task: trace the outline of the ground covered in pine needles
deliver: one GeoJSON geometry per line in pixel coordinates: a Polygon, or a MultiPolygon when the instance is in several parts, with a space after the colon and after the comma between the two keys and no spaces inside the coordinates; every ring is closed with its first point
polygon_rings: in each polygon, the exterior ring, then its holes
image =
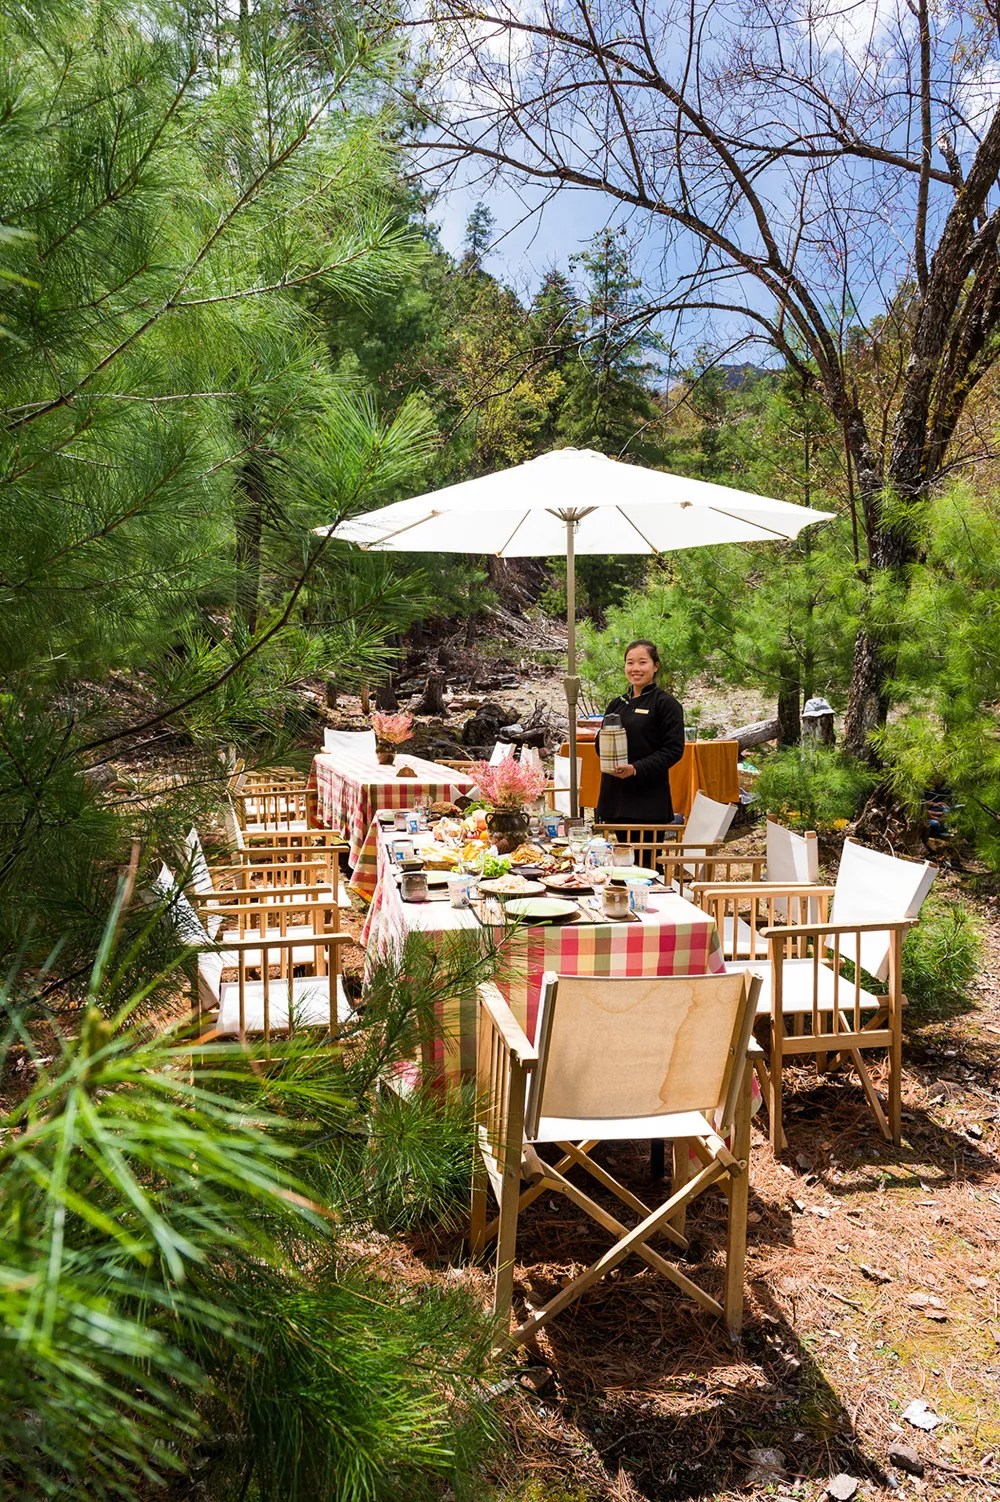
{"type": "MultiPolygon", "coordinates": [[[[907,1025],[903,1147],[885,1144],[851,1075],[822,1082],[806,1067],[786,1074],[787,1151],[775,1160],[760,1117],[754,1128],[745,1328],[741,1345],[733,1350],[726,1332],[633,1258],[541,1333],[536,1352],[510,1359],[493,1392],[502,1432],[482,1493],[527,1502],[678,1502],[682,1499],[772,1496],[819,1502],[823,1497],[969,1499],[1000,1497],[1000,902],[973,898],[986,940],[983,969],[965,1007],[949,1018],[907,1025]]],[[[600,1230],[561,1198],[540,1200],[521,1217],[516,1288],[522,1305],[541,1302],[607,1247],[600,1230]]],[[[396,1276],[415,1281],[463,1280],[489,1298],[490,1270],[467,1265],[458,1237],[381,1247],[396,1276]]],[[[689,1212],[690,1261],[720,1288],[725,1219],[721,1198],[707,1195],[689,1212]]],[[[603,1161],[641,1197],[651,1192],[647,1144],[610,1144],[603,1161]]],[[[937,884],[954,894],[957,882],[944,874],[937,884]]]]}

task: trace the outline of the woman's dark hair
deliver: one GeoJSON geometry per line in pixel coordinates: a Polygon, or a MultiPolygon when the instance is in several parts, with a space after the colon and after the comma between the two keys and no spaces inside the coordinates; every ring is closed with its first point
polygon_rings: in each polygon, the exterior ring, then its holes
{"type": "Polygon", "coordinates": [[[641,647],[646,648],[654,664],[657,672],[661,664],[657,646],[652,641],[645,639],[638,639],[628,644],[623,655],[623,662],[627,657],[629,652],[634,648],[641,647]]]}

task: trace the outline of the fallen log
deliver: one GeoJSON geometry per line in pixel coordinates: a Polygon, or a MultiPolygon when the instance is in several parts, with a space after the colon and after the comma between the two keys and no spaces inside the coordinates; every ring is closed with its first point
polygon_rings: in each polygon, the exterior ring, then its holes
{"type": "Polygon", "coordinates": [[[777,739],[780,733],[780,720],[775,718],[752,723],[743,727],[726,732],[720,739],[736,740],[740,754],[747,748],[777,739]]]}

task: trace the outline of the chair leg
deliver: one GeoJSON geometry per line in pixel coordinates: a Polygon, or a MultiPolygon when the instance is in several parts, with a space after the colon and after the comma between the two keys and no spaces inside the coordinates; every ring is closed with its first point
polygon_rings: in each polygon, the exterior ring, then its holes
{"type": "Polygon", "coordinates": [[[477,1151],[473,1172],[471,1194],[469,1241],[470,1256],[476,1257],[480,1256],[485,1244],[487,1196],[487,1174],[477,1151]]]}
{"type": "Polygon", "coordinates": [[[494,1301],[494,1314],[502,1320],[505,1330],[509,1329],[513,1292],[517,1221],[518,1217],[520,1180],[518,1171],[507,1168],[503,1170],[499,1208],[494,1301]]]}
{"type": "Polygon", "coordinates": [[[898,1005],[890,1005],[890,1024],[892,1040],[888,1053],[888,1079],[887,1083],[889,1127],[894,1145],[899,1147],[901,1143],[901,1088],[902,1066],[902,1034],[900,1009],[898,1005]]]}
{"type": "Polygon", "coordinates": [[[749,1171],[752,1073],[746,1066],[734,1121],[732,1148],[733,1156],[748,1165],[743,1172],[730,1178],[728,1198],[726,1268],[724,1302],[726,1324],[734,1340],[738,1339],[742,1326],[744,1294],[749,1171]]]}
{"type": "MultiPolygon", "coordinates": [[[[690,1148],[688,1139],[675,1139],[672,1144],[672,1172],[671,1195],[676,1194],[688,1181],[691,1175],[690,1148]]],[[[686,1207],[682,1206],[671,1219],[670,1223],[679,1234],[684,1236],[686,1228],[686,1207]]]]}
{"type": "Polygon", "coordinates": [[[773,1021],[771,1031],[771,1041],[769,1065],[769,1089],[768,1100],[770,1139],[774,1153],[780,1152],[786,1144],[782,1118],[782,1083],[784,1031],[783,1018],[779,1015],[773,1021]]]}
{"type": "Polygon", "coordinates": [[[665,1166],[664,1139],[653,1139],[650,1144],[650,1179],[655,1182],[664,1178],[665,1166]]]}

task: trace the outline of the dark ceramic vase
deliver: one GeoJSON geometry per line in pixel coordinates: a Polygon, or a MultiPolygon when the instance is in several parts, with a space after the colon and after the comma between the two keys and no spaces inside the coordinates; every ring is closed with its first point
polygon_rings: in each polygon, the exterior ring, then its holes
{"type": "Polygon", "coordinates": [[[527,839],[529,831],[528,814],[522,809],[498,809],[486,814],[486,823],[499,854],[508,854],[527,839]]]}

